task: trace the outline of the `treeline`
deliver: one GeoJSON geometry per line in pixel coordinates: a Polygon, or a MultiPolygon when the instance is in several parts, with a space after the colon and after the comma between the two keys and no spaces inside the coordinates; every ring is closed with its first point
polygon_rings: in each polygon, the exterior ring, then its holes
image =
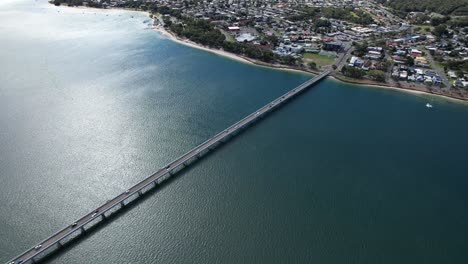
{"type": "Polygon", "coordinates": [[[169,20],[165,20],[166,25],[171,29],[171,31],[180,36],[184,37],[193,41],[207,46],[219,48],[223,46],[223,43],[225,39],[225,36],[209,22],[202,20],[195,19],[189,18],[182,18],[180,23],[174,24],[169,20]]]}
{"type": "Polygon", "coordinates": [[[364,77],[365,73],[363,70],[357,68],[344,65],[341,71],[343,75],[349,77],[357,79],[360,79],[364,77]]]}
{"type": "MultiPolygon", "coordinates": [[[[270,49],[265,49],[258,46],[247,43],[230,42],[225,40],[225,36],[209,22],[202,20],[186,17],[182,17],[179,21],[179,23],[172,23],[169,19],[165,19],[165,22],[172,32],[179,36],[186,38],[194,42],[213,48],[222,49],[229,52],[246,56],[250,58],[259,60],[270,63],[275,61],[278,59],[270,49]]],[[[284,61],[290,64],[295,64],[295,59],[292,63],[288,58],[284,61]]]]}
{"type": "Polygon", "coordinates": [[[364,25],[368,25],[374,23],[374,21],[370,15],[369,14],[358,9],[350,8],[340,8],[324,7],[326,8],[322,8],[322,13],[324,17],[348,21],[354,23],[364,25]]]}
{"type": "Polygon", "coordinates": [[[101,1],[101,3],[97,3],[89,1],[79,0],[52,0],[54,1],[50,1],[55,5],[58,6],[62,4],[65,4],[69,6],[82,6],[83,4],[83,2],[88,2],[88,6],[90,7],[94,7],[101,8],[103,3],[107,1],[101,1]]]}
{"type": "Polygon", "coordinates": [[[362,79],[365,75],[368,79],[372,79],[379,82],[385,82],[385,74],[383,71],[379,70],[371,70],[367,72],[363,70],[345,65],[342,69],[341,71],[344,76],[356,79],[362,79]]]}
{"type": "MultiPolygon", "coordinates": [[[[367,13],[358,9],[350,8],[342,8],[326,7],[320,8],[308,7],[300,9],[305,13],[288,17],[287,18],[288,20],[295,21],[313,20],[314,24],[323,21],[321,17],[332,19],[337,19],[363,25],[366,25],[374,23],[374,21],[371,16],[367,13]]],[[[329,25],[320,25],[317,27],[324,26],[331,26],[329,25]]]]}
{"type": "Polygon", "coordinates": [[[467,15],[468,0],[449,0],[451,1],[443,0],[410,0],[412,1],[404,0],[377,0],[377,1],[398,11],[407,13],[410,12],[426,12],[424,11],[434,12],[446,15],[450,14],[459,15],[467,15]]]}

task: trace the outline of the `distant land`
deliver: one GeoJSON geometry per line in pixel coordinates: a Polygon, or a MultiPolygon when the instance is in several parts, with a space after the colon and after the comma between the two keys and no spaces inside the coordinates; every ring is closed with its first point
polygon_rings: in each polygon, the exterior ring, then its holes
{"type": "Polygon", "coordinates": [[[427,12],[425,11],[433,12],[445,15],[449,15],[464,16],[468,15],[468,0],[411,0],[412,1],[404,0],[375,0],[378,2],[386,6],[388,6],[398,11],[405,12],[427,12]]]}

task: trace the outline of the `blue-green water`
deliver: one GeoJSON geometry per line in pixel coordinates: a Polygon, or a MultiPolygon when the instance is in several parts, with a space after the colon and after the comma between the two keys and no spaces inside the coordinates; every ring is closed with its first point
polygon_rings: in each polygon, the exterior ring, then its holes
{"type": "MultiPolygon", "coordinates": [[[[162,189],[53,259],[51,263],[372,263],[468,263],[468,258],[468,121],[468,105],[375,88],[361,87],[325,80],[188,170],[162,189]],[[432,110],[425,107],[428,100],[435,106],[432,110]]],[[[278,71],[247,65],[174,43],[148,29],[146,16],[138,13],[58,8],[41,1],[11,0],[0,3],[0,212],[0,262],[5,262],[148,175],[217,132],[310,77],[305,75],[278,71]]]]}

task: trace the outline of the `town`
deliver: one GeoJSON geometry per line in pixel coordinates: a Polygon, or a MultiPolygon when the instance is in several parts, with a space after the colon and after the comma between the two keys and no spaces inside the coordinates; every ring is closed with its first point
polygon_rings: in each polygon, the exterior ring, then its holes
{"type": "Polygon", "coordinates": [[[155,26],[163,28],[176,36],[213,49],[219,49],[239,55],[255,63],[275,67],[286,66],[290,68],[317,73],[324,70],[332,70],[335,77],[344,81],[384,85],[428,92],[463,99],[468,99],[468,27],[467,6],[441,14],[430,10],[404,12],[379,1],[325,0],[284,1],[198,0],[91,0],[87,1],[75,0],[54,0],[55,5],[65,4],[104,8],[127,8],[148,11],[154,19],[155,26]]]}

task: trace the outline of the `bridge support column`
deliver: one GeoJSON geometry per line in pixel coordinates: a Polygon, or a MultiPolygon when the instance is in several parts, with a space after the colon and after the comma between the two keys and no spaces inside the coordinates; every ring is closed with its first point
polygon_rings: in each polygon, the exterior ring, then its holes
{"type": "Polygon", "coordinates": [[[85,231],[84,226],[83,226],[80,228],[81,232],[82,233],[86,233],[86,229],[85,231]]]}

